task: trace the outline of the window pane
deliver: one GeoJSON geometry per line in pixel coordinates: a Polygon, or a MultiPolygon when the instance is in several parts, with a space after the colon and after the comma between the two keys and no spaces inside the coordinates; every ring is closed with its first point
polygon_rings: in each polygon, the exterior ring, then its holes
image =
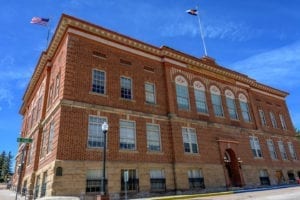
{"type": "Polygon", "coordinates": [[[154,84],[149,83],[145,83],[145,90],[146,102],[149,103],[155,103],[155,89],[154,84]]]}
{"type": "Polygon", "coordinates": [[[89,116],[89,120],[88,135],[88,147],[103,147],[104,145],[104,136],[101,128],[104,121],[106,121],[106,119],[101,117],[93,116],[89,116]]]}
{"type": "Polygon", "coordinates": [[[130,99],[132,99],[132,86],[131,79],[129,78],[121,77],[121,98],[130,99]]]}
{"type": "Polygon", "coordinates": [[[120,121],[120,149],[125,149],[134,150],[135,148],[135,124],[134,122],[126,121],[120,121]]]}
{"type": "Polygon", "coordinates": [[[207,103],[206,102],[206,98],[205,91],[194,89],[194,91],[196,102],[197,112],[206,113],[208,113],[207,103]]]}
{"type": "Polygon", "coordinates": [[[221,96],[216,94],[211,94],[212,101],[214,113],[217,116],[222,117],[224,116],[223,111],[222,105],[221,96]]]}
{"type": "Polygon", "coordinates": [[[147,124],[146,128],[147,134],[147,149],[151,151],[159,151],[161,150],[160,145],[160,133],[159,126],[157,125],[151,124],[147,124]]]}
{"type": "Polygon", "coordinates": [[[249,122],[251,121],[250,113],[249,110],[248,103],[240,101],[240,105],[242,114],[244,121],[249,122]]]}
{"type": "Polygon", "coordinates": [[[189,108],[189,101],[188,88],[187,86],[183,86],[183,85],[176,84],[176,89],[177,101],[178,107],[179,109],[183,109],[188,110],[189,108]]]}
{"type": "Polygon", "coordinates": [[[93,80],[92,91],[97,93],[104,94],[105,94],[105,72],[97,70],[93,70],[93,80]]]}
{"type": "Polygon", "coordinates": [[[237,111],[235,103],[235,100],[230,98],[226,98],[226,102],[229,114],[231,119],[238,119],[237,111]]]}
{"type": "Polygon", "coordinates": [[[184,152],[189,153],[198,153],[198,149],[197,138],[196,134],[195,129],[189,128],[182,128],[182,133],[184,149],[184,152]]]}

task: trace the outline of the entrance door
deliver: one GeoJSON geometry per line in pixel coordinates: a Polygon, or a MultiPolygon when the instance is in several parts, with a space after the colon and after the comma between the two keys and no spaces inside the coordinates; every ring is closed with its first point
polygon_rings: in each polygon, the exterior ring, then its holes
{"type": "Polygon", "coordinates": [[[239,163],[233,150],[231,149],[226,149],[224,157],[225,166],[226,168],[227,174],[229,178],[230,184],[230,186],[235,187],[241,187],[242,185],[242,183],[240,171],[240,163],[239,163]]]}

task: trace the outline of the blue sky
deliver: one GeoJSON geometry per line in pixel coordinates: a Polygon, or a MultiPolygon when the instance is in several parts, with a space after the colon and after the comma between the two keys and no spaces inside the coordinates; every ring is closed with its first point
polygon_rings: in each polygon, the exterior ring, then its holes
{"type": "Polygon", "coordinates": [[[0,150],[11,151],[16,155],[17,145],[16,139],[20,134],[22,118],[18,113],[26,87],[40,55],[41,51],[46,49],[47,28],[29,23],[33,16],[51,17],[51,35],[52,35],[62,13],[77,17],[156,46],[165,45],[193,56],[200,57],[204,55],[196,17],[186,14],[185,11],[198,5],[203,26],[208,55],[213,58],[221,65],[230,69],[243,73],[260,82],[288,92],[287,103],[295,127],[300,128],[300,92],[299,88],[300,84],[299,72],[300,68],[300,0],[253,0],[249,1],[233,0],[111,0],[32,0],[22,1],[12,0],[8,1],[0,0],[0,86],[0,150]]]}

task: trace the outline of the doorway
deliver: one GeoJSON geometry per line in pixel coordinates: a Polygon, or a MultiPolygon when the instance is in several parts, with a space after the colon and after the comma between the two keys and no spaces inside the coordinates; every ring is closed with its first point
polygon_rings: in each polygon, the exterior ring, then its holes
{"type": "Polygon", "coordinates": [[[240,171],[241,165],[240,166],[240,161],[236,156],[233,150],[231,149],[226,149],[224,156],[225,167],[226,169],[227,175],[230,181],[229,186],[234,187],[242,187],[242,180],[240,171]]]}

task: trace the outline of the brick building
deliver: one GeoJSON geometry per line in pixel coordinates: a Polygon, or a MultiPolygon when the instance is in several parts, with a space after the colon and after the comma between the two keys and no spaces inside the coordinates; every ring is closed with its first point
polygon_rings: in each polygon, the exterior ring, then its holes
{"type": "MultiPolygon", "coordinates": [[[[300,176],[299,146],[285,100],[287,93],[259,83],[245,75],[222,67],[209,57],[197,58],[164,46],[159,48],[67,15],[63,15],[60,21],[47,51],[42,53],[24,96],[20,112],[23,116],[23,122],[21,136],[34,139],[31,144],[20,144],[16,162],[16,172],[23,156],[24,163],[21,168],[21,186],[37,197],[57,195],[93,196],[100,192],[104,140],[101,125],[105,120],[110,125],[107,136],[106,189],[112,199],[124,196],[124,171],[129,171],[128,192],[131,196],[148,196],[163,193],[181,192],[187,193],[222,190],[232,187],[255,187],[263,185],[274,185],[293,182],[300,176]]],[[[13,183],[17,184],[18,174],[16,173],[13,183]]]]}

